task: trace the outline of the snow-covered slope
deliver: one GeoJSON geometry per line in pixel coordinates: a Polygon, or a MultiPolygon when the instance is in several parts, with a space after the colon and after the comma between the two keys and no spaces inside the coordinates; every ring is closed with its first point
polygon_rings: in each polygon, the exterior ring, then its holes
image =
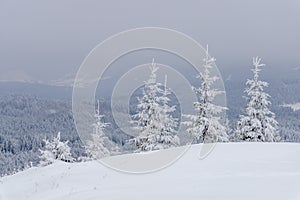
{"type": "Polygon", "coordinates": [[[139,175],[126,174],[111,170],[95,161],[83,163],[74,163],[70,164],[61,162],[42,168],[33,168],[17,174],[0,179],[0,200],[21,200],[25,199],[36,200],[86,200],[143,199],[156,200],[160,199],[185,200],[214,200],[218,199],[225,200],[257,200],[261,199],[266,200],[300,200],[300,144],[232,143],[228,144],[217,144],[213,152],[205,160],[198,160],[201,145],[193,145],[183,157],[168,168],[154,173],[139,175]]]}
{"type": "Polygon", "coordinates": [[[286,107],[291,108],[294,112],[300,110],[300,103],[296,103],[294,104],[286,104],[282,105],[282,107],[286,107]]]}

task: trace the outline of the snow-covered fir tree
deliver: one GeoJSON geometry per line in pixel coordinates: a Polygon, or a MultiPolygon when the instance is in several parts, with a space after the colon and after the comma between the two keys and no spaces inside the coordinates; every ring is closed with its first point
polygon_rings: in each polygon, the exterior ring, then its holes
{"type": "Polygon", "coordinates": [[[138,112],[133,116],[133,122],[136,126],[134,128],[138,130],[139,134],[137,137],[129,141],[130,143],[135,145],[139,150],[144,151],[148,151],[162,149],[171,147],[179,144],[179,138],[175,135],[176,133],[177,119],[172,118],[172,114],[175,110],[175,106],[169,106],[168,104],[170,101],[169,97],[170,93],[166,85],[162,90],[162,84],[157,82],[157,77],[156,73],[159,68],[153,60],[150,69],[151,73],[149,79],[145,83],[142,93],[142,97],[138,97],[138,103],[137,108],[138,112]]]}
{"type": "Polygon", "coordinates": [[[212,88],[212,84],[219,79],[219,77],[210,75],[210,71],[213,67],[213,63],[215,62],[215,58],[209,56],[207,47],[203,65],[204,71],[199,73],[197,77],[200,81],[201,84],[199,88],[192,87],[194,91],[198,97],[198,101],[194,103],[195,114],[184,115],[188,120],[182,123],[188,127],[187,132],[196,138],[197,142],[198,143],[202,142],[206,143],[219,142],[228,142],[227,127],[221,122],[222,118],[220,117],[222,112],[224,112],[228,108],[214,104],[214,101],[217,95],[221,95],[224,91],[212,88]]]}
{"type": "Polygon", "coordinates": [[[61,139],[61,135],[59,131],[57,135],[57,136],[52,139],[54,140],[50,141],[48,140],[44,140],[45,144],[45,149],[43,150],[41,150],[41,165],[47,165],[52,163],[56,160],[59,160],[67,162],[73,162],[73,159],[71,155],[71,150],[69,146],[68,145],[68,141],[62,142],[61,139]]]}
{"type": "Polygon", "coordinates": [[[254,68],[252,69],[253,73],[253,79],[247,80],[246,85],[247,87],[245,91],[247,95],[247,106],[245,110],[245,115],[241,115],[239,120],[238,120],[236,132],[236,136],[238,140],[247,141],[272,142],[278,141],[280,140],[277,129],[279,125],[275,119],[275,114],[268,109],[271,104],[270,100],[269,102],[270,95],[264,92],[264,88],[268,86],[267,82],[259,80],[259,73],[262,67],[266,65],[261,63],[261,58],[255,57],[257,58],[253,58],[253,64],[254,68]]]}
{"type": "Polygon", "coordinates": [[[100,103],[98,99],[97,104],[97,108],[95,116],[95,123],[93,123],[93,131],[91,140],[88,141],[86,149],[87,149],[88,156],[94,159],[98,159],[109,156],[112,154],[111,149],[115,146],[112,141],[110,141],[108,137],[104,134],[104,129],[110,124],[103,122],[103,115],[101,115],[100,110],[100,103]]]}
{"type": "Polygon", "coordinates": [[[162,124],[162,128],[160,133],[161,134],[157,136],[157,148],[162,149],[171,148],[169,147],[177,146],[180,144],[180,140],[176,134],[177,132],[176,127],[177,129],[178,123],[178,119],[174,118],[172,115],[176,110],[176,106],[170,106],[170,100],[169,95],[171,95],[171,93],[167,87],[167,74],[165,77],[164,89],[163,94],[160,99],[161,101],[162,109],[160,113],[160,121],[162,124]]]}

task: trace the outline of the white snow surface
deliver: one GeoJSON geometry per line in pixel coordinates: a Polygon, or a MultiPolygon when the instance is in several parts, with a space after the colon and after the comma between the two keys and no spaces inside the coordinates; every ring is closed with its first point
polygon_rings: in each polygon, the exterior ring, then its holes
{"type": "Polygon", "coordinates": [[[287,107],[292,109],[294,112],[300,110],[300,102],[299,103],[289,104],[285,104],[281,106],[286,107],[287,107]]]}
{"type": "Polygon", "coordinates": [[[104,166],[97,161],[92,161],[81,163],[66,163],[58,161],[49,166],[29,169],[11,176],[7,176],[0,179],[0,200],[83,200],[111,200],[120,199],[125,200],[129,199],[158,200],[162,199],[183,200],[250,200],[300,200],[300,144],[280,143],[227,143],[225,144],[218,144],[209,156],[203,160],[199,160],[200,145],[194,145],[174,164],[157,172],[146,174],[129,174],[118,172],[104,166]]]}

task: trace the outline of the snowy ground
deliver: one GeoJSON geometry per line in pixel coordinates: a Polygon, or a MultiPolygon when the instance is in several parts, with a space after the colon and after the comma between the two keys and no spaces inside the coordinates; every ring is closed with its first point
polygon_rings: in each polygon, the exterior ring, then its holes
{"type": "Polygon", "coordinates": [[[296,103],[294,104],[285,104],[281,106],[286,107],[287,107],[292,109],[294,112],[300,110],[300,103],[296,103]]]}
{"type": "Polygon", "coordinates": [[[36,200],[86,200],[143,199],[170,199],[175,200],[179,199],[212,200],[220,199],[225,200],[262,200],[300,200],[300,144],[280,144],[244,143],[238,144],[232,143],[230,144],[218,144],[212,153],[204,160],[198,160],[200,145],[194,145],[181,159],[171,166],[159,172],[141,175],[134,175],[117,172],[103,166],[95,161],[91,162],[70,164],[59,162],[43,168],[33,168],[17,174],[0,179],[0,200],[21,200],[25,199],[36,200]]]}

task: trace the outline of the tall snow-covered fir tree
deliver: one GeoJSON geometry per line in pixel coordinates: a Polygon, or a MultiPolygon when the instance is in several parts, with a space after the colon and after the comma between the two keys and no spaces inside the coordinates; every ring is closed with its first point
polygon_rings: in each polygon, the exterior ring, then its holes
{"type": "Polygon", "coordinates": [[[44,140],[45,144],[45,149],[43,150],[41,150],[41,165],[47,165],[52,163],[56,160],[59,160],[67,162],[72,162],[73,160],[72,156],[71,155],[70,147],[68,145],[68,141],[64,142],[61,141],[61,136],[59,131],[56,137],[54,137],[52,141],[44,140]]]}
{"type": "Polygon", "coordinates": [[[108,137],[104,134],[104,129],[110,124],[103,122],[103,115],[101,115],[100,110],[100,103],[98,99],[97,104],[97,108],[95,116],[95,123],[93,123],[93,128],[92,139],[87,142],[87,147],[86,147],[88,155],[94,159],[98,159],[109,156],[113,153],[112,150],[114,145],[112,141],[110,141],[108,137]]]}
{"type": "Polygon", "coordinates": [[[247,87],[245,91],[247,95],[247,106],[245,110],[245,115],[241,115],[239,120],[238,120],[236,132],[236,136],[238,140],[245,141],[273,142],[281,140],[278,134],[278,123],[275,119],[275,114],[268,109],[271,104],[270,100],[269,102],[270,95],[264,92],[264,88],[268,86],[267,82],[259,80],[259,73],[262,67],[266,65],[261,63],[261,58],[255,57],[257,58],[253,58],[253,64],[254,68],[252,69],[253,73],[253,79],[247,80],[246,85],[247,87]]]}
{"type": "Polygon", "coordinates": [[[157,147],[160,149],[164,149],[179,145],[180,144],[180,140],[176,134],[177,132],[176,127],[177,129],[178,123],[178,119],[175,118],[171,115],[176,111],[176,107],[174,105],[172,106],[169,105],[170,101],[169,95],[171,95],[171,93],[167,87],[167,76],[166,74],[165,79],[163,95],[160,97],[161,101],[162,109],[160,115],[160,122],[162,123],[162,127],[160,135],[157,136],[157,147]]]}
{"type": "Polygon", "coordinates": [[[151,73],[149,79],[145,83],[142,93],[142,97],[138,97],[138,103],[137,108],[138,112],[132,116],[135,126],[134,128],[138,130],[139,134],[137,137],[129,141],[132,144],[142,151],[148,151],[167,148],[178,145],[179,143],[179,138],[175,135],[176,133],[175,129],[177,125],[177,119],[174,119],[171,114],[175,111],[175,106],[168,106],[170,92],[166,87],[161,90],[162,84],[157,82],[157,77],[156,73],[159,68],[155,64],[153,59],[150,69],[151,73]]]}
{"type": "Polygon", "coordinates": [[[217,95],[221,95],[224,91],[222,91],[212,88],[212,84],[219,79],[219,77],[210,75],[210,71],[213,67],[213,63],[215,62],[215,58],[209,56],[207,47],[206,51],[206,55],[204,59],[203,58],[204,63],[203,65],[204,71],[199,73],[197,77],[200,81],[201,84],[199,88],[192,87],[194,91],[198,97],[198,101],[194,103],[195,115],[183,115],[189,120],[182,123],[188,127],[187,132],[196,138],[197,143],[204,142],[202,143],[223,142],[228,142],[227,129],[225,125],[221,123],[222,118],[220,117],[222,112],[224,112],[228,108],[214,104],[214,101],[217,95]]]}

